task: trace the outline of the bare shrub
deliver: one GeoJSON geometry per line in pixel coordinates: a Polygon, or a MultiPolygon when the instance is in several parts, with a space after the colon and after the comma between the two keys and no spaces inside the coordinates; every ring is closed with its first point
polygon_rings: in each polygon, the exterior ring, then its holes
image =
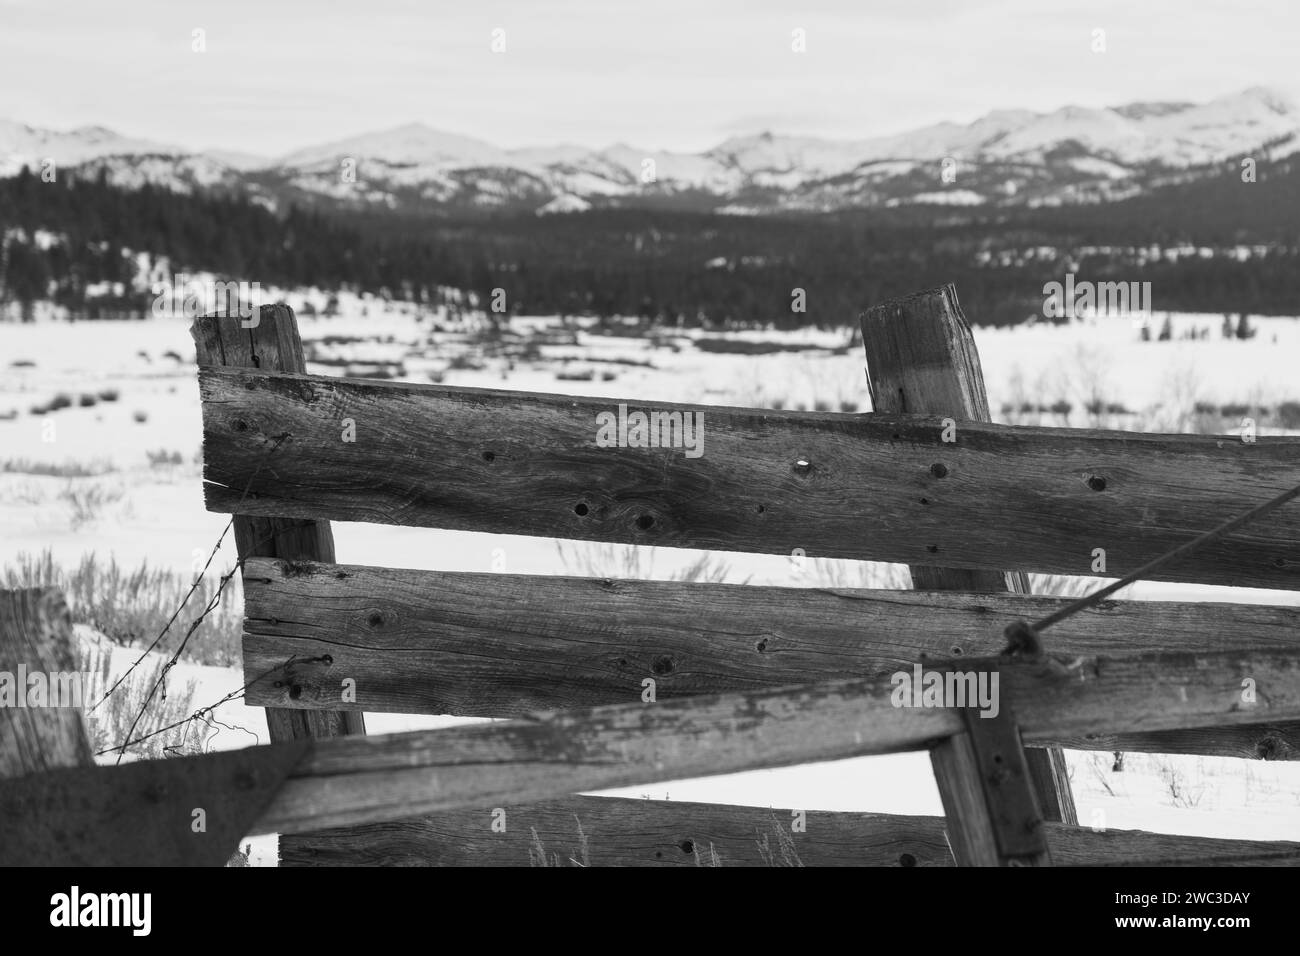
{"type": "Polygon", "coordinates": [[[72,530],[79,530],[99,520],[105,507],[118,502],[123,498],[124,492],[119,488],[106,488],[100,484],[78,485],[71,481],[60,494],[60,499],[69,505],[70,512],[70,522],[72,530]]]}
{"type": "Polygon", "coordinates": [[[1079,344],[1062,365],[1067,369],[1066,380],[1077,403],[1083,407],[1089,416],[1088,425],[1098,428],[1107,426],[1107,398],[1116,392],[1110,374],[1111,361],[1107,353],[1099,348],[1079,344]]]}
{"type": "Polygon", "coordinates": [[[126,744],[129,740],[141,740],[127,751],[133,758],[150,759],[201,752],[203,746],[204,726],[186,719],[194,712],[195,681],[178,682],[173,680],[166,685],[166,693],[156,692],[136,723],[151,688],[163,677],[164,660],[138,668],[104,701],[104,696],[115,681],[111,669],[112,644],[82,642],[78,648],[79,670],[89,675],[83,703],[83,716],[93,753],[126,744]]]}
{"type": "MultiPolygon", "coordinates": [[[[705,553],[686,567],[669,573],[666,578],[654,570],[656,548],[632,545],[572,543],[557,541],[557,552],[566,570],[586,577],[721,583],[728,583],[731,571],[725,559],[715,553],[705,553]]],[[[751,576],[747,576],[742,580],[734,583],[747,583],[751,576]]]]}
{"type": "Polygon", "coordinates": [[[1277,417],[1280,427],[1290,430],[1300,430],[1300,401],[1284,401],[1277,407],[1277,417]]]}
{"type": "Polygon", "coordinates": [[[1157,430],[1178,433],[1198,432],[1198,425],[1205,427],[1196,412],[1197,403],[1205,401],[1203,381],[1199,371],[1193,363],[1184,362],[1169,369],[1165,374],[1160,392],[1166,398],[1156,409],[1152,422],[1157,430]]]}
{"type": "Polygon", "coordinates": [[[181,453],[177,450],[169,452],[165,449],[160,449],[156,451],[147,451],[146,454],[151,466],[155,467],[170,466],[176,466],[184,463],[184,459],[181,453]]]}
{"type": "Polygon", "coordinates": [[[70,478],[93,477],[109,473],[116,469],[108,459],[98,459],[87,463],[75,462],[38,462],[27,459],[8,459],[0,463],[0,473],[13,473],[70,478]]]}

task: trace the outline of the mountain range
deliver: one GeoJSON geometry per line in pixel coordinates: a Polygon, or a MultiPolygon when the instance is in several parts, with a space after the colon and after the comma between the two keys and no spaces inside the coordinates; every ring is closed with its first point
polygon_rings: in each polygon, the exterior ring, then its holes
{"type": "Polygon", "coordinates": [[[375,206],[405,212],[524,210],[559,214],[596,207],[661,205],[742,214],[924,204],[964,206],[1030,206],[1104,202],[1222,172],[1223,164],[1248,156],[1260,161],[1300,153],[1300,107],[1279,91],[1256,87],[1206,103],[1144,102],[1103,109],[1069,106],[1047,113],[1018,110],[996,110],[968,124],[942,123],[891,136],[839,140],[760,133],[731,138],[701,153],[672,152],[617,144],[600,150],[570,145],[512,149],[414,124],[305,148],[275,159],[226,150],[193,151],[93,127],[61,132],[0,120],[0,176],[14,176],[25,166],[37,172],[47,162],[133,188],[147,182],[181,191],[236,190],[276,207],[287,202],[335,206],[375,206]]]}

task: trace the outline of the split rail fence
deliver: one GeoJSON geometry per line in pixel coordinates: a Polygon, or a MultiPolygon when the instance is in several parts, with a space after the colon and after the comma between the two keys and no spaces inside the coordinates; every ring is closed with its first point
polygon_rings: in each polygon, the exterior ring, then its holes
{"type": "MultiPolygon", "coordinates": [[[[800,862],[807,865],[1296,864],[1300,844],[1199,838],[1113,830],[1077,818],[1061,748],[1293,760],[1300,756],[1300,607],[1108,600],[1058,623],[1042,637],[1045,653],[1006,653],[1005,625],[1043,617],[1069,602],[1028,594],[1027,572],[1090,576],[1104,550],[1106,575],[1116,578],[1300,482],[1300,439],[1173,435],[993,425],[971,332],[950,285],[874,307],[862,316],[872,413],[843,414],[628,402],[637,411],[703,414],[704,455],[690,458],[679,448],[597,447],[595,418],[616,400],[308,376],[295,318],[286,306],[263,307],[253,328],[234,316],[196,321],[208,510],[232,514],[244,583],[246,702],[266,707],[272,744],[247,750],[94,768],[78,716],[0,711],[0,861],[221,863],[247,833],[279,832],[282,864],[528,865],[531,854],[598,865],[800,862]],[[362,567],[337,563],[330,521],[350,521],[653,546],[907,563],[916,591],[777,587],[362,567]],[[591,790],[919,749],[929,749],[945,817],[809,811],[793,833],[791,810],[580,796],[591,790]],[[999,675],[1000,714],[981,718],[973,707],[895,707],[893,673],[926,670],[999,675]],[[439,730],[367,737],[364,711],[509,719],[439,730]],[[193,833],[192,808],[206,808],[207,833],[193,833]]],[[[1262,588],[1300,589],[1300,506],[1218,539],[1154,575],[1163,580],[1262,588]]],[[[0,665],[54,666],[67,644],[67,610],[52,590],[0,594],[0,665]]]]}

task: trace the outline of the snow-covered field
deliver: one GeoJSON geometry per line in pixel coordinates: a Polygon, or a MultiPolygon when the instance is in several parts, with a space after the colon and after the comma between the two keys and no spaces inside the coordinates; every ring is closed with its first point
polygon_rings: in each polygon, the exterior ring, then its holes
{"type": "MultiPolygon", "coordinates": [[[[176,318],[131,323],[0,324],[0,566],[48,549],[59,563],[75,565],[88,552],[130,566],[146,561],[191,576],[228,520],[203,509],[199,463],[201,420],[188,323],[176,318]],[[62,392],[71,397],[72,407],[32,413],[62,392]],[[96,472],[82,478],[62,473],[72,465],[96,472]],[[149,463],[164,451],[170,463],[149,463]]],[[[577,345],[540,345],[540,360],[496,357],[458,363],[465,336],[435,336],[405,308],[345,298],[340,318],[299,320],[310,358],[401,363],[405,380],[679,402],[853,411],[870,409],[860,347],[845,350],[849,332],[739,333],[728,337],[820,348],[755,355],[706,352],[691,343],[697,332],[651,340],[581,333],[577,345]],[[592,374],[590,380],[557,380],[558,373],[592,374]]],[[[1028,403],[1071,402],[1070,425],[1090,424],[1083,406],[1096,397],[1127,410],[1112,425],[1177,431],[1197,403],[1267,405],[1299,400],[1300,319],[1253,319],[1259,333],[1249,341],[1220,339],[1221,316],[1174,315],[1174,342],[1141,342],[1135,324],[1125,319],[976,332],[994,417],[1028,403]],[[1207,327],[1209,339],[1178,340],[1186,330],[1207,327]]],[[[1069,753],[1081,823],[1238,838],[1300,840],[1300,766],[1224,759],[1129,755],[1124,772],[1112,773],[1109,754],[1069,753]]],[[[619,794],[795,808],[941,814],[927,756],[922,752],[631,788],[619,794]]],[[[349,563],[455,570],[492,571],[498,549],[511,573],[586,573],[561,559],[553,540],[335,523],[338,556],[349,563]]],[[[828,562],[797,578],[785,557],[721,555],[733,579],[787,586],[817,586],[823,574],[860,572],[851,562],[828,562]]],[[[1139,584],[1130,597],[1300,604],[1298,593],[1139,584]]],[[[214,702],[243,684],[239,669],[189,666],[184,676],[198,681],[195,707],[214,702]]],[[[215,718],[267,740],[263,712],[236,701],[219,708],[215,718]]],[[[371,733],[460,723],[460,719],[366,714],[371,733]]],[[[617,575],[627,549],[566,544],[569,556],[585,553],[617,575]]],[[[696,552],[661,550],[653,555],[653,576],[666,577],[701,556],[696,552]]],[[[222,732],[208,746],[237,747],[254,741],[248,733],[222,732]]],[[[234,563],[233,541],[226,541],[217,563],[223,572],[234,563]]],[[[259,840],[256,861],[274,862],[274,844],[259,840]]],[[[1060,418],[1034,411],[1026,420],[1066,425],[1060,418]]],[[[516,320],[515,328],[544,327],[554,320],[516,320]]],[[[309,365],[309,370],[339,375],[341,365],[309,365]]],[[[119,650],[113,662],[118,669],[133,656],[119,650]]],[[[1279,433],[1261,424],[1260,435],[1279,433]]]]}

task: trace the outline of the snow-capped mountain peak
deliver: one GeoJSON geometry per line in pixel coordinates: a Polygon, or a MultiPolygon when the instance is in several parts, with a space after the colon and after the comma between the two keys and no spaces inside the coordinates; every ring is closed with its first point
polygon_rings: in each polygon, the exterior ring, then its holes
{"type": "Polygon", "coordinates": [[[440,131],[419,123],[412,123],[377,132],[363,134],[297,151],[278,160],[281,167],[300,168],[349,157],[382,161],[394,165],[425,165],[446,168],[460,168],[470,166],[509,165],[509,156],[507,152],[483,140],[440,131]]]}
{"type": "Polygon", "coordinates": [[[579,209],[575,199],[594,205],[672,199],[717,207],[824,209],[919,202],[957,204],[1101,201],[1132,194],[1162,177],[1203,175],[1218,162],[1253,153],[1277,158],[1300,150],[1300,111],[1293,98],[1273,88],[1254,87],[1204,103],[1142,101],[1113,107],[1067,105],[1049,112],[997,109],[966,123],[942,122],[901,133],[842,139],[783,135],[770,130],[730,138],[700,153],[676,152],[620,143],[602,149],[567,145],[505,149],[484,140],[413,123],[306,147],[275,160],[218,151],[199,153],[121,135],[96,125],[59,133],[0,120],[0,176],[51,157],[62,166],[99,166],[127,185],[153,180],[177,188],[239,187],[291,199],[368,203],[540,208],[579,209]],[[356,160],[355,177],[340,176],[340,162],[356,160]],[[941,179],[946,168],[957,178],[941,179]]]}
{"type": "Polygon", "coordinates": [[[1300,110],[1295,99],[1282,91],[1270,87],[1256,86],[1243,91],[1235,96],[1224,97],[1227,101],[1252,102],[1257,103],[1265,108],[1283,115],[1296,115],[1300,110]]]}
{"type": "Polygon", "coordinates": [[[127,137],[100,126],[88,126],[66,131],[45,129],[0,119],[0,175],[15,175],[24,165],[33,170],[40,170],[48,160],[52,160],[57,168],[72,167],[103,156],[144,154],[185,155],[186,149],[143,139],[127,137]]]}

